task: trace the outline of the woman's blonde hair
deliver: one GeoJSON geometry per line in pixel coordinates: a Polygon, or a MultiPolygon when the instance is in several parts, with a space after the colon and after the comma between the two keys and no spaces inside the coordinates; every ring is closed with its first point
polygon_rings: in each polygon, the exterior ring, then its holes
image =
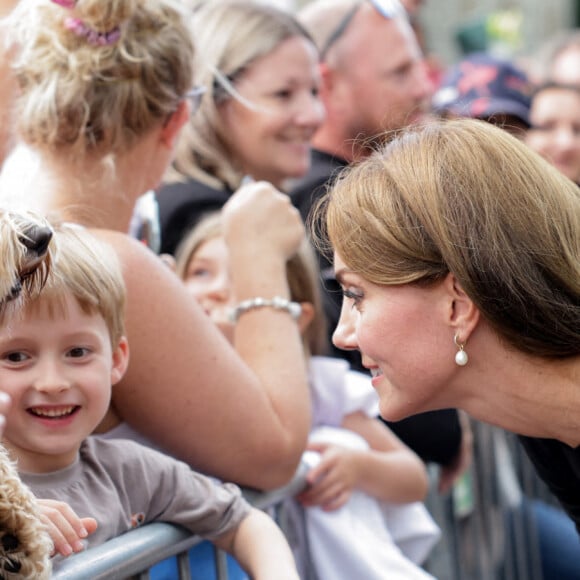
{"type": "Polygon", "coordinates": [[[69,9],[49,0],[22,0],[10,17],[11,40],[17,48],[13,66],[20,89],[16,112],[20,137],[34,147],[52,149],[66,148],[69,153],[81,156],[96,150],[108,153],[119,153],[131,148],[139,138],[172,113],[192,85],[193,44],[184,9],[178,0],[76,0],[69,9]],[[118,39],[101,45],[72,30],[71,21],[96,34],[119,34],[118,39]]]}
{"type": "MultiPolygon", "coordinates": [[[[58,317],[63,315],[67,295],[72,295],[84,313],[91,315],[98,314],[102,316],[108,328],[113,348],[117,346],[119,340],[125,333],[125,310],[126,294],[124,280],[118,258],[112,247],[96,238],[90,231],[76,225],[63,223],[54,225],[53,251],[50,271],[47,276],[45,285],[39,293],[25,300],[23,313],[48,305],[50,316],[58,317]]],[[[14,310],[9,314],[0,316],[0,323],[7,324],[6,316],[14,316],[14,310]]]]}
{"type": "Polygon", "coordinates": [[[197,47],[195,69],[198,73],[198,82],[207,87],[208,91],[203,98],[199,110],[193,115],[181,134],[173,167],[168,171],[167,182],[195,178],[213,187],[237,189],[243,176],[242,170],[227,146],[226,131],[219,108],[221,103],[230,98],[242,98],[236,95],[235,82],[257,59],[270,53],[286,40],[297,36],[306,38],[314,44],[309,35],[291,14],[275,7],[251,0],[210,0],[200,4],[193,13],[192,28],[197,47]]]}
{"type": "MultiPolygon", "coordinates": [[[[326,322],[321,297],[319,273],[316,258],[312,247],[306,239],[295,255],[288,260],[286,269],[291,301],[306,302],[313,304],[314,316],[303,336],[305,348],[310,355],[324,355],[328,353],[328,348],[326,322]]],[[[183,240],[176,253],[176,272],[182,280],[186,279],[188,266],[192,259],[203,244],[212,239],[223,235],[222,222],[220,212],[208,214],[202,218],[183,240]]]]}
{"type": "Polygon", "coordinates": [[[434,122],[425,126],[404,131],[371,157],[346,171],[315,210],[311,222],[313,233],[322,250],[328,250],[328,240],[349,269],[376,284],[430,284],[443,279],[451,271],[483,315],[505,341],[521,351],[543,357],[566,357],[580,354],[580,189],[542,158],[506,132],[482,121],[462,120],[434,122]]]}

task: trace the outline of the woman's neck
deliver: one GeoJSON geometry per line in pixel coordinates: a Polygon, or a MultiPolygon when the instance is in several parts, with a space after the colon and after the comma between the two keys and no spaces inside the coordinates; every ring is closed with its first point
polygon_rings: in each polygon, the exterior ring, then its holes
{"type": "Polygon", "coordinates": [[[494,361],[495,372],[480,375],[485,377],[485,385],[479,380],[478,391],[463,407],[473,417],[517,433],[534,437],[557,439],[573,447],[580,446],[580,357],[555,361],[517,355],[503,361],[494,361]]]}
{"type": "Polygon", "coordinates": [[[135,167],[131,157],[116,159],[114,163],[101,158],[93,158],[75,162],[65,155],[53,155],[20,149],[9,162],[0,187],[0,196],[11,205],[25,206],[48,215],[55,213],[62,219],[87,226],[127,232],[137,197],[148,189],[148,173],[146,167],[135,167]]]}

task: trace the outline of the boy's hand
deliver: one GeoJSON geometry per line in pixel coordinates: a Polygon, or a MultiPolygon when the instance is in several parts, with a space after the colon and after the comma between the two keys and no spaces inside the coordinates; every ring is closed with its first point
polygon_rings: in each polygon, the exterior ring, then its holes
{"type": "Polygon", "coordinates": [[[9,410],[11,402],[10,396],[0,390],[0,437],[2,437],[3,432],[6,419],[5,418],[9,410]]]}
{"type": "Polygon", "coordinates": [[[54,546],[53,555],[58,554],[66,557],[75,552],[79,552],[85,549],[82,541],[97,529],[97,521],[92,518],[80,518],[72,509],[69,505],[61,501],[46,499],[38,499],[37,502],[40,508],[40,513],[41,519],[45,525],[50,536],[54,546]]]}

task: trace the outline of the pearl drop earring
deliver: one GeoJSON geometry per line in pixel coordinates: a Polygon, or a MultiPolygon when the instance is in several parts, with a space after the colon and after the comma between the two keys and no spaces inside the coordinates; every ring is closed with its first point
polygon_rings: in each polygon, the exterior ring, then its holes
{"type": "Polygon", "coordinates": [[[454,342],[458,349],[459,349],[455,356],[455,361],[458,366],[465,366],[468,361],[468,356],[464,349],[464,344],[459,342],[457,333],[454,337],[454,342]]]}

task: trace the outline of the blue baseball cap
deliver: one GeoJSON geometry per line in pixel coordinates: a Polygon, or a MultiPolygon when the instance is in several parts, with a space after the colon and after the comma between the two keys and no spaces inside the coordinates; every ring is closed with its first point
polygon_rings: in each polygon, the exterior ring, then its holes
{"type": "Polygon", "coordinates": [[[445,73],[440,87],[433,96],[432,104],[436,113],[450,113],[456,116],[485,119],[497,115],[510,115],[516,117],[529,126],[529,113],[532,89],[532,85],[524,71],[515,66],[512,62],[486,53],[472,53],[453,66],[445,73]]]}

